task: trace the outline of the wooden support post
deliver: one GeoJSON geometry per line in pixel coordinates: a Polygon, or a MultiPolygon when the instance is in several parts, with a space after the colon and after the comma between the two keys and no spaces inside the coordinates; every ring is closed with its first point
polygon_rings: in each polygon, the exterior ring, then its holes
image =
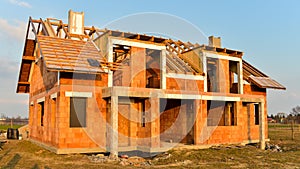
{"type": "Polygon", "coordinates": [[[296,117],[292,117],[291,125],[292,135],[292,139],[293,141],[295,137],[295,133],[294,128],[295,130],[294,123],[295,125],[294,118],[296,117]]]}
{"type": "Polygon", "coordinates": [[[259,103],[259,131],[260,135],[259,133],[260,137],[260,148],[264,150],[265,148],[265,105],[264,101],[263,101],[259,103]]]}
{"type": "Polygon", "coordinates": [[[110,146],[110,157],[113,158],[117,158],[118,156],[118,96],[111,96],[111,102],[110,113],[111,113],[110,117],[111,127],[109,136],[110,146]]]}

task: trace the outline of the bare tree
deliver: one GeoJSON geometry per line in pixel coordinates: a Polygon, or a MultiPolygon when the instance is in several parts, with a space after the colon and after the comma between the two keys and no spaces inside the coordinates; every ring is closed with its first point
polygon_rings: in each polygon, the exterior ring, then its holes
{"type": "Polygon", "coordinates": [[[300,106],[297,106],[293,108],[292,109],[290,113],[291,123],[292,136],[292,140],[294,140],[295,134],[295,123],[296,119],[300,114],[300,106]]]}
{"type": "Polygon", "coordinates": [[[300,106],[297,106],[291,109],[293,110],[289,113],[292,115],[296,117],[297,116],[300,114],[300,106]]]}

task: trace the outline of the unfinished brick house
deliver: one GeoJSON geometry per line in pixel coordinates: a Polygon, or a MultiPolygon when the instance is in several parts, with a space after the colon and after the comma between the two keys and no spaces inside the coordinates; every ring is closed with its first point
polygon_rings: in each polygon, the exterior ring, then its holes
{"type": "Polygon", "coordinates": [[[68,25],[57,19],[36,20],[31,18],[29,20],[17,87],[17,93],[29,93],[29,134],[31,140],[59,154],[71,153],[102,152],[110,152],[117,155],[119,151],[138,150],[152,152],[164,151],[169,147],[176,143],[204,146],[229,143],[239,143],[243,144],[260,142],[263,149],[268,136],[267,123],[266,88],[284,89],[286,88],[242,59],[243,53],[239,51],[221,48],[221,38],[209,37],[209,45],[200,45],[158,37],[133,33],[123,32],[84,26],[84,14],[70,11],[68,25]]]}

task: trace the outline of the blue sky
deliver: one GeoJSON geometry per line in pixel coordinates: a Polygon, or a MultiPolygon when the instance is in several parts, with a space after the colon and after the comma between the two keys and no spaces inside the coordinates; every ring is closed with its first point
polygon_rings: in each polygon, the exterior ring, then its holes
{"type": "MultiPolygon", "coordinates": [[[[85,12],[85,25],[94,25],[101,28],[111,25],[109,23],[125,16],[132,15],[138,13],[151,12],[164,13],[181,18],[183,21],[191,23],[204,33],[205,36],[213,35],[222,37],[222,46],[228,48],[240,50],[244,52],[244,59],[287,87],[287,91],[273,90],[268,90],[268,104],[269,114],[275,114],[278,112],[284,112],[288,113],[293,107],[300,104],[300,92],[299,88],[300,78],[300,67],[299,69],[300,58],[298,50],[300,45],[300,1],[282,1],[270,0],[260,1],[256,0],[252,1],[241,1],[235,0],[221,1],[161,1],[157,0],[145,1],[123,1],[119,0],[109,1],[59,1],[55,0],[49,1],[27,0],[0,0],[0,78],[1,82],[0,91],[0,112],[9,116],[28,116],[28,112],[27,103],[28,95],[15,93],[21,56],[24,44],[26,26],[29,15],[37,19],[51,17],[62,19],[66,21],[68,9],[85,12]]],[[[197,41],[202,44],[207,42],[202,38],[197,39],[194,35],[190,41],[197,41]]],[[[127,31],[136,31],[132,25],[127,31]]],[[[152,25],[158,27],[161,25],[152,25]]]]}

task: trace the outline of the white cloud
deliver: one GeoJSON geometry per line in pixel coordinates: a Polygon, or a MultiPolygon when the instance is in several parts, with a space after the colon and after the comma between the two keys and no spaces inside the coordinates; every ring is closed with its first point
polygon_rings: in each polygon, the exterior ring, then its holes
{"type": "Polygon", "coordinates": [[[10,3],[15,5],[23,7],[30,8],[32,7],[28,2],[16,0],[9,0],[10,3]]]}
{"type": "Polygon", "coordinates": [[[8,22],[8,21],[2,18],[0,18],[0,28],[1,26],[0,33],[0,37],[7,37],[8,39],[13,38],[15,39],[13,40],[18,40],[23,41],[25,37],[26,26],[25,22],[20,21],[16,20],[15,19],[13,24],[8,22]]]}

